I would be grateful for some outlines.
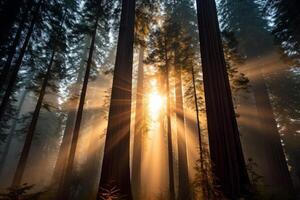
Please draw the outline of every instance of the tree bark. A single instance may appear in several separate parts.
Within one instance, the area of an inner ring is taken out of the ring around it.
[[[140,49],[139,55],[138,72],[137,85],[136,104],[135,119],[134,142],[132,164],[132,177],[133,187],[135,192],[133,193],[136,195],[136,199],[140,199],[141,183],[141,174],[142,152],[142,142],[144,130],[144,67],[143,63],[144,59],[144,47],[141,46]]]
[[[176,70],[175,75],[175,85],[176,107],[176,118],[177,134],[178,156],[179,184],[178,199],[181,200],[186,200],[191,199],[190,188],[189,178],[188,171],[188,164],[187,157],[185,127],[184,111],[183,104],[182,86],[181,67],[177,65],[175,67]]]
[[[80,97],[79,104],[76,116],[75,125],[72,136],[70,150],[69,155],[67,159],[66,167],[60,184],[59,186],[58,199],[61,200],[66,200],[71,198],[70,195],[73,173],[73,167],[75,156],[78,141],[81,124],[85,101],[90,74],[92,64],[94,48],[95,48],[95,43],[98,24],[99,16],[97,16],[95,22],[92,37],[88,60],[84,78]]]
[[[119,191],[120,195],[129,200],[133,199],[132,198],[131,185],[130,180],[129,157],[130,133],[131,94],[132,86],[132,70],[134,31],[135,9],[135,0],[122,0],[122,8],[119,37],[113,81],[109,116],[108,121],[108,125],[104,153],[101,176],[99,187],[99,192],[98,199],[103,194],[103,190],[108,189],[115,186]]]
[[[218,186],[219,184],[221,190],[227,198],[235,199],[243,195],[249,186],[249,180],[241,146],[238,129],[235,116],[230,88],[223,51],[218,22],[215,1],[213,0],[197,0],[197,11],[200,43],[202,64],[206,105],[209,137],[210,151],[213,172],[216,178],[215,181]]]
[[[20,186],[25,169],[27,162],[31,145],[36,127],[40,111],[44,97],[46,93],[46,86],[47,88],[49,77],[50,79],[51,70],[54,60],[55,54],[55,50],[53,50],[51,56],[50,62],[47,68],[47,71],[45,75],[38,100],[33,115],[28,131],[26,135],[25,141],[20,158],[18,162],[17,168],[13,179],[12,186],[16,187]]]
[[[37,20],[39,12],[42,2],[42,0],[40,0],[36,6],[36,8],[34,12],[32,20],[25,39],[21,49],[20,48],[20,53],[16,62],[14,66],[14,68],[7,87],[3,98],[1,102],[0,109],[0,120],[2,120],[4,116],[5,112],[5,108],[6,108],[9,102],[10,97],[13,91],[13,88],[17,79],[18,73],[20,68],[29,42],[34,29],[34,26]]]

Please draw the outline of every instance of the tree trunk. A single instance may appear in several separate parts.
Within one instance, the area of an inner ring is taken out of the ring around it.
[[[175,77],[175,84],[176,106],[176,120],[177,134],[178,156],[179,183],[178,187],[179,187],[178,195],[179,193],[178,199],[181,200],[186,200],[191,199],[190,191],[190,187],[188,171],[188,164],[187,157],[185,129],[184,110],[183,106],[183,102],[181,72],[181,67],[177,65],[174,67],[176,68]]]
[[[91,138],[90,136],[90,138],[88,144],[88,148],[87,152],[88,152],[87,158],[85,164],[83,175],[84,181],[83,191],[81,196],[77,199],[96,199],[96,197],[98,190],[98,177],[100,177],[100,174],[99,169],[101,168],[102,148],[102,144],[99,144],[98,136],[97,134],[96,141],[93,133]],[[101,107],[99,110],[95,110],[96,114],[95,116],[91,116],[92,119],[87,119],[87,121],[97,122],[96,121],[95,119],[99,120],[99,115],[98,115],[101,111]]]
[[[5,108],[6,108],[9,102],[10,97],[13,91],[13,88],[17,79],[18,73],[22,63],[24,55],[28,45],[30,39],[34,29],[34,26],[37,20],[39,12],[42,2],[42,0],[40,0],[36,6],[36,8],[34,12],[32,20],[25,39],[21,49],[20,48],[20,53],[16,62],[10,79],[3,98],[1,102],[0,109],[0,120],[2,120],[4,116],[5,112]]]
[[[4,151],[3,150],[2,155],[0,161],[0,176],[1,176],[2,171],[4,167],[5,162],[8,155],[9,149],[15,133],[17,127],[18,121],[19,118],[21,113],[21,109],[24,103],[27,92],[28,94],[28,89],[27,91],[26,87],[22,93],[21,97],[19,101],[19,104],[17,108],[17,114],[18,112],[16,119],[14,119],[13,123],[10,129],[7,140],[5,144]]]
[[[169,68],[167,65],[166,70],[166,84],[167,102],[167,127],[168,151],[168,155],[169,173],[169,190],[170,200],[175,200],[175,193],[174,174],[174,167],[173,154],[172,139],[171,120],[171,113],[170,98],[169,91],[170,93],[169,78]]]
[[[51,70],[54,60],[55,54],[55,50],[53,50],[52,53],[49,65],[48,65],[46,74],[45,75],[38,100],[33,115],[28,131],[26,135],[25,141],[19,161],[17,167],[15,174],[13,179],[12,186],[20,186],[27,162],[31,145],[36,127],[41,107],[42,107],[42,103],[46,92],[46,86],[47,88],[49,77],[50,79]]]
[[[21,35],[24,28],[27,17],[29,10],[31,10],[31,7],[28,7],[23,11],[22,18],[20,22],[15,36],[12,44],[8,53],[8,56],[3,69],[2,69],[0,77],[0,91],[1,93],[3,89],[4,91],[4,84],[8,76],[12,61],[16,51],[17,45],[19,44]],[[30,5],[32,5],[31,3]]]
[[[129,155],[130,135],[131,92],[132,88],[132,66],[133,52],[134,30],[135,6],[135,0],[122,0],[122,11],[121,16],[119,37],[113,81],[109,116],[108,123],[107,134],[105,144],[104,155],[101,176],[99,187],[99,192],[98,199],[103,194],[105,189],[113,189],[110,187],[116,187],[119,191],[120,195],[129,200],[131,200],[132,196],[130,180]]]
[[[2,9],[0,12],[0,46],[2,46],[8,38],[11,30],[16,20],[23,3],[23,0],[6,0],[6,1],[2,7]]]
[[[241,68],[249,78],[255,101],[256,111],[253,112],[252,118],[256,120],[249,125],[243,125],[246,130],[244,136],[245,155],[253,159],[257,165],[257,172],[261,175],[263,180],[268,187],[266,188],[267,192],[275,196],[280,195],[288,196],[294,194],[292,181],[289,172],[282,145],[280,136],[274,116],[270,99],[268,93],[269,93],[264,75],[272,77],[274,72],[280,73],[285,64],[280,60],[280,56],[275,45],[273,36],[265,29],[266,23],[260,16],[260,12],[254,1],[246,1],[231,0],[227,4],[225,9],[230,9],[231,17],[226,24],[234,30],[239,30],[234,32],[238,41],[237,47],[239,51],[247,57],[245,65]],[[246,108],[248,110],[252,106],[252,102],[245,100],[241,101],[240,109]],[[247,11],[247,15],[243,14]]]
[[[281,142],[281,139],[277,127],[277,123],[276,123],[268,93],[264,78],[260,69],[256,69],[260,72],[256,74],[256,80],[252,83],[252,87],[254,91],[254,93],[258,115],[259,125],[260,131],[263,136],[261,139],[264,145],[266,166],[265,173],[267,173],[267,177],[264,177],[267,185],[272,186],[269,190],[274,194],[293,195],[294,193],[292,181],[290,176],[284,153]]]
[[[95,46],[96,35],[97,31],[99,16],[97,16],[95,21],[94,28],[92,35],[92,38],[90,47],[88,60],[84,78],[80,97],[79,104],[76,116],[75,125],[73,132],[70,149],[69,155],[67,159],[66,167],[63,173],[63,176],[61,182],[59,186],[58,199],[61,200],[65,200],[70,199],[70,192],[72,183],[73,171],[73,167],[75,156],[78,141],[81,124],[84,107],[85,99],[87,91],[87,88],[89,80],[92,63],[93,58],[93,54]]]
[[[199,147],[200,161],[201,179],[205,181],[202,182],[206,185],[201,186],[202,192],[204,194],[202,194],[205,199],[209,199],[209,193],[208,195],[209,189],[209,180],[207,171],[204,168],[204,155],[203,150],[204,152],[203,144],[203,140],[201,132],[199,114],[200,116],[199,109],[197,93],[195,75],[195,71],[193,66],[192,68],[192,79],[194,99],[195,104],[196,116],[197,130],[199,141]]]
[[[72,135],[76,116],[76,111],[75,109],[78,105],[79,99],[78,101],[77,97],[74,100],[72,96],[71,99],[71,109],[68,113],[67,118],[66,125],[58,155],[52,179],[53,186],[57,186],[62,179],[65,169],[66,165],[66,161],[69,155],[70,148]],[[88,53],[89,52],[85,51],[82,56],[84,58],[82,63],[81,63],[77,78],[75,85],[76,86],[80,84],[83,78],[84,74],[84,68],[86,60],[85,59]],[[71,91],[71,95],[75,95],[77,96],[77,87],[74,87]],[[85,50],[86,48],[88,51],[88,46],[91,45],[87,43]]]
[[[226,66],[223,52],[218,23],[216,7],[214,0],[197,0],[197,7],[201,53],[203,74],[206,104],[208,127],[211,161],[216,184],[219,185],[221,190],[227,198],[235,199],[239,197],[247,191],[247,187],[249,187],[249,180],[241,146],[237,124],[236,122],[232,99],[229,82],[226,70]]]
[[[169,177],[169,196],[170,200],[175,200],[175,191],[174,174],[173,155],[172,136],[171,118],[171,114],[170,95],[170,89],[169,70],[169,62],[167,46],[168,46],[167,41],[167,37],[165,34],[164,38],[165,44],[165,74],[166,86],[167,102],[167,135],[168,153],[168,157]]]
[[[144,126],[144,72],[143,66],[144,56],[144,47],[141,46],[140,49],[139,55],[138,72],[137,85],[136,104],[135,119],[134,142],[132,164],[132,177],[133,187],[135,192],[133,193],[136,195],[136,199],[140,199],[141,183],[141,174],[142,152],[142,142]]]

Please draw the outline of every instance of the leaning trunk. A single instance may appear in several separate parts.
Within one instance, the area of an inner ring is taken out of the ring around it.
[[[17,60],[13,70],[12,73],[12,74],[7,87],[5,93],[1,102],[0,109],[0,120],[2,120],[5,113],[5,109],[7,106],[9,102],[10,97],[13,91],[13,88],[17,79],[17,76],[23,60],[24,55],[28,45],[30,39],[34,29],[34,26],[37,20],[39,12],[41,6],[42,0],[40,0],[36,6],[36,8],[34,12],[32,21],[31,22],[25,39],[21,49],[20,48],[20,53]]]
[[[93,54],[95,46],[96,35],[97,31],[99,16],[97,16],[95,21],[94,30],[93,30],[91,43],[87,65],[84,78],[80,97],[79,104],[76,116],[75,125],[73,132],[72,137],[69,155],[67,159],[66,167],[63,173],[63,175],[61,181],[59,185],[58,199],[63,200],[70,199],[70,193],[72,182],[73,171],[73,167],[75,156],[78,141],[81,124],[84,106],[87,90],[90,74],[92,64]]]
[[[197,6],[199,30],[203,74],[205,94],[210,150],[213,172],[215,176],[215,181],[226,197],[233,199],[238,198],[246,191],[249,184],[249,180],[241,146],[235,115],[230,88],[222,46],[216,10],[216,6],[214,0],[197,0]]]
[[[12,44],[8,53],[8,56],[3,69],[2,69],[0,77],[0,93],[4,88],[4,84],[8,76],[12,61],[14,56],[16,52],[17,45],[19,44],[20,40],[21,34],[24,28],[26,19],[29,11],[32,8],[30,7],[28,8],[27,8],[23,11],[22,18],[20,22],[15,36]],[[32,5],[31,3],[30,5]]]
[[[76,86],[72,88],[71,92],[72,98],[71,96],[70,110],[67,116],[66,127],[65,127],[62,140],[58,154],[56,162],[52,179],[53,186],[57,186],[61,179],[64,175],[63,174],[65,170],[66,165],[66,161],[69,155],[71,141],[76,115],[76,111],[75,109],[78,105],[79,99],[78,101],[77,94],[77,85],[79,85],[82,81],[84,74],[85,59],[88,53],[86,50],[83,54],[83,58],[84,58],[80,66],[80,67],[75,85]],[[89,43],[88,45],[88,41],[85,49],[88,49]],[[73,99],[74,95],[75,96],[77,97]]]
[[[142,152],[142,143],[144,124],[144,103],[143,105],[144,97],[144,88],[143,90],[144,84],[144,71],[143,67],[144,67],[143,63],[144,57],[144,47],[140,47],[139,57],[138,70],[137,87],[136,102],[135,121],[134,142],[132,164],[132,178],[133,186],[137,200],[140,196],[141,186],[141,172]]]
[[[110,190],[115,186],[119,191],[120,195],[127,199],[132,199],[130,178],[129,157],[130,133],[131,94],[132,86],[132,73],[134,30],[135,6],[135,0],[123,0],[122,4],[122,8],[119,37],[113,81],[110,107],[104,153],[98,198],[100,199],[105,193],[106,189]]]
[[[188,171],[186,143],[184,116],[183,99],[182,91],[181,68],[180,66],[176,65],[175,79],[176,83],[175,84],[176,106],[176,120],[177,134],[178,154],[179,182],[179,186],[178,184],[179,189],[178,193],[179,195],[178,199],[181,200],[186,199],[190,199],[191,197],[190,192],[190,188]]]
[[[15,174],[13,179],[12,186],[20,186],[25,169],[27,162],[31,145],[36,127],[41,107],[42,107],[42,103],[46,92],[46,88],[50,77],[52,65],[53,65],[55,55],[55,51],[53,50],[51,57],[50,62],[47,69],[40,93],[33,115],[28,131],[26,136],[25,141],[19,161],[17,167]]]

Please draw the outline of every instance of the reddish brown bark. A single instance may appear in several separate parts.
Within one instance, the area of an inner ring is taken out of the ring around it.
[[[132,78],[133,49],[134,33],[135,5],[135,0],[122,0],[122,9],[119,34],[116,59],[113,81],[110,107],[104,153],[101,176],[99,187],[99,199],[105,189],[111,189],[115,187],[119,190],[120,196],[126,199],[132,199],[131,185],[130,180],[129,155],[130,135],[130,124],[131,102]]]
[[[212,163],[213,172],[216,177],[216,182],[226,197],[233,199],[239,197],[246,191],[249,184],[249,180],[242,151],[237,124],[236,122],[231,93],[222,46],[219,29],[215,1],[213,0],[197,0],[197,6],[199,30],[202,64],[204,84],[206,105],[209,137],[210,152]]]

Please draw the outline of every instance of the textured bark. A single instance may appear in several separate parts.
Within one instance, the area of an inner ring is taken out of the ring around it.
[[[0,11],[0,46],[1,46],[5,43],[9,36],[11,29],[13,26],[16,20],[19,13],[21,7],[23,3],[23,0],[6,0]]]
[[[144,98],[144,71],[143,67],[144,67],[143,63],[144,57],[144,47],[140,47],[139,58],[138,68],[137,89],[136,99],[135,124],[133,153],[132,164],[132,179],[133,187],[135,191],[134,194],[135,194],[137,199],[139,199],[140,195],[141,187],[141,174],[142,152],[142,143],[144,124],[144,102],[143,104]]]
[[[220,187],[225,196],[232,199],[238,198],[246,191],[249,184],[249,180],[242,151],[237,124],[236,122],[229,82],[225,63],[217,17],[215,1],[213,0],[197,0],[197,11],[202,63],[202,64],[206,104],[209,138],[210,150],[213,172],[216,177],[215,181]]]
[[[42,3],[42,0],[40,0],[36,6],[36,8],[34,12],[33,17],[31,21],[30,26],[28,30],[27,34],[21,49],[20,48],[20,52],[15,64],[7,87],[5,93],[1,102],[0,109],[0,120],[2,120],[4,116],[5,112],[5,108],[6,108],[9,102],[10,97],[13,91],[13,88],[17,79],[18,73],[20,68],[29,42],[34,29],[34,26],[37,20],[39,13],[40,8]]]
[[[119,191],[120,195],[127,199],[132,199],[130,179],[129,158],[130,132],[131,95],[132,85],[132,72],[133,52],[134,30],[135,6],[135,0],[122,0],[122,9],[119,34],[116,59],[113,81],[110,107],[107,132],[105,144],[104,155],[101,176],[99,187],[99,199],[104,189],[108,189],[115,186]]]
[[[60,200],[66,200],[71,198],[70,195],[70,191],[72,182],[73,172],[73,167],[75,156],[78,141],[81,124],[85,101],[90,74],[92,64],[94,48],[95,48],[95,43],[98,24],[99,16],[97,16],[95,22],[94,28],[93,30],[91,43],[88,60],[82,87],[79,103],[78,109],[76,115],[75,126],[73,131],[70,149],[69,155],[67,159],[66,167],[63,174],[59,187],[58,198]]]
[[[178,155],[178,159],[179,181],[178,179],[179,184],[178,199],[181,200],[186,200],[191,199],[190,188],[189,178],[188,171],[188,164],[187,157],[185,129],[184,112],[183,103],[182,86],[181,67],[176,65],[175,68],[176,68],[175,79],[175,85],[176,107],[176,117],[177,133]]]
[[[53,50],[52,53],[49,65],[48,65],[46,74],[45,75],[38,99],[33,115],[28,131],[26,135],[25,141],[21,154],[20,158],[18,162],[16,171],[13,179],[12,186],[20,186],[25,169],[28,159],[30,149],[37,123],[40,111],[44,97],[46,93],[46,86],[47,88],[49,77],[50,79],[51,70],[54,60],[55,54],[55,50]]]
[[[12,126],[11,126],[3,152],[1,152],[0,167],[0,177],[2,172],[2,171],[5,165],[4,165],[9,152],[10,146],[13,140],[14,135],[17,127],[18,121],[21,115],[21,109],[25,100],[26,94],[28,93],[28,89],[27,91],[26,87],[22,93],[21,97],[19,101],[19,104],[17,108],[17,114],[18,112],[16,119],[14,119]]]

